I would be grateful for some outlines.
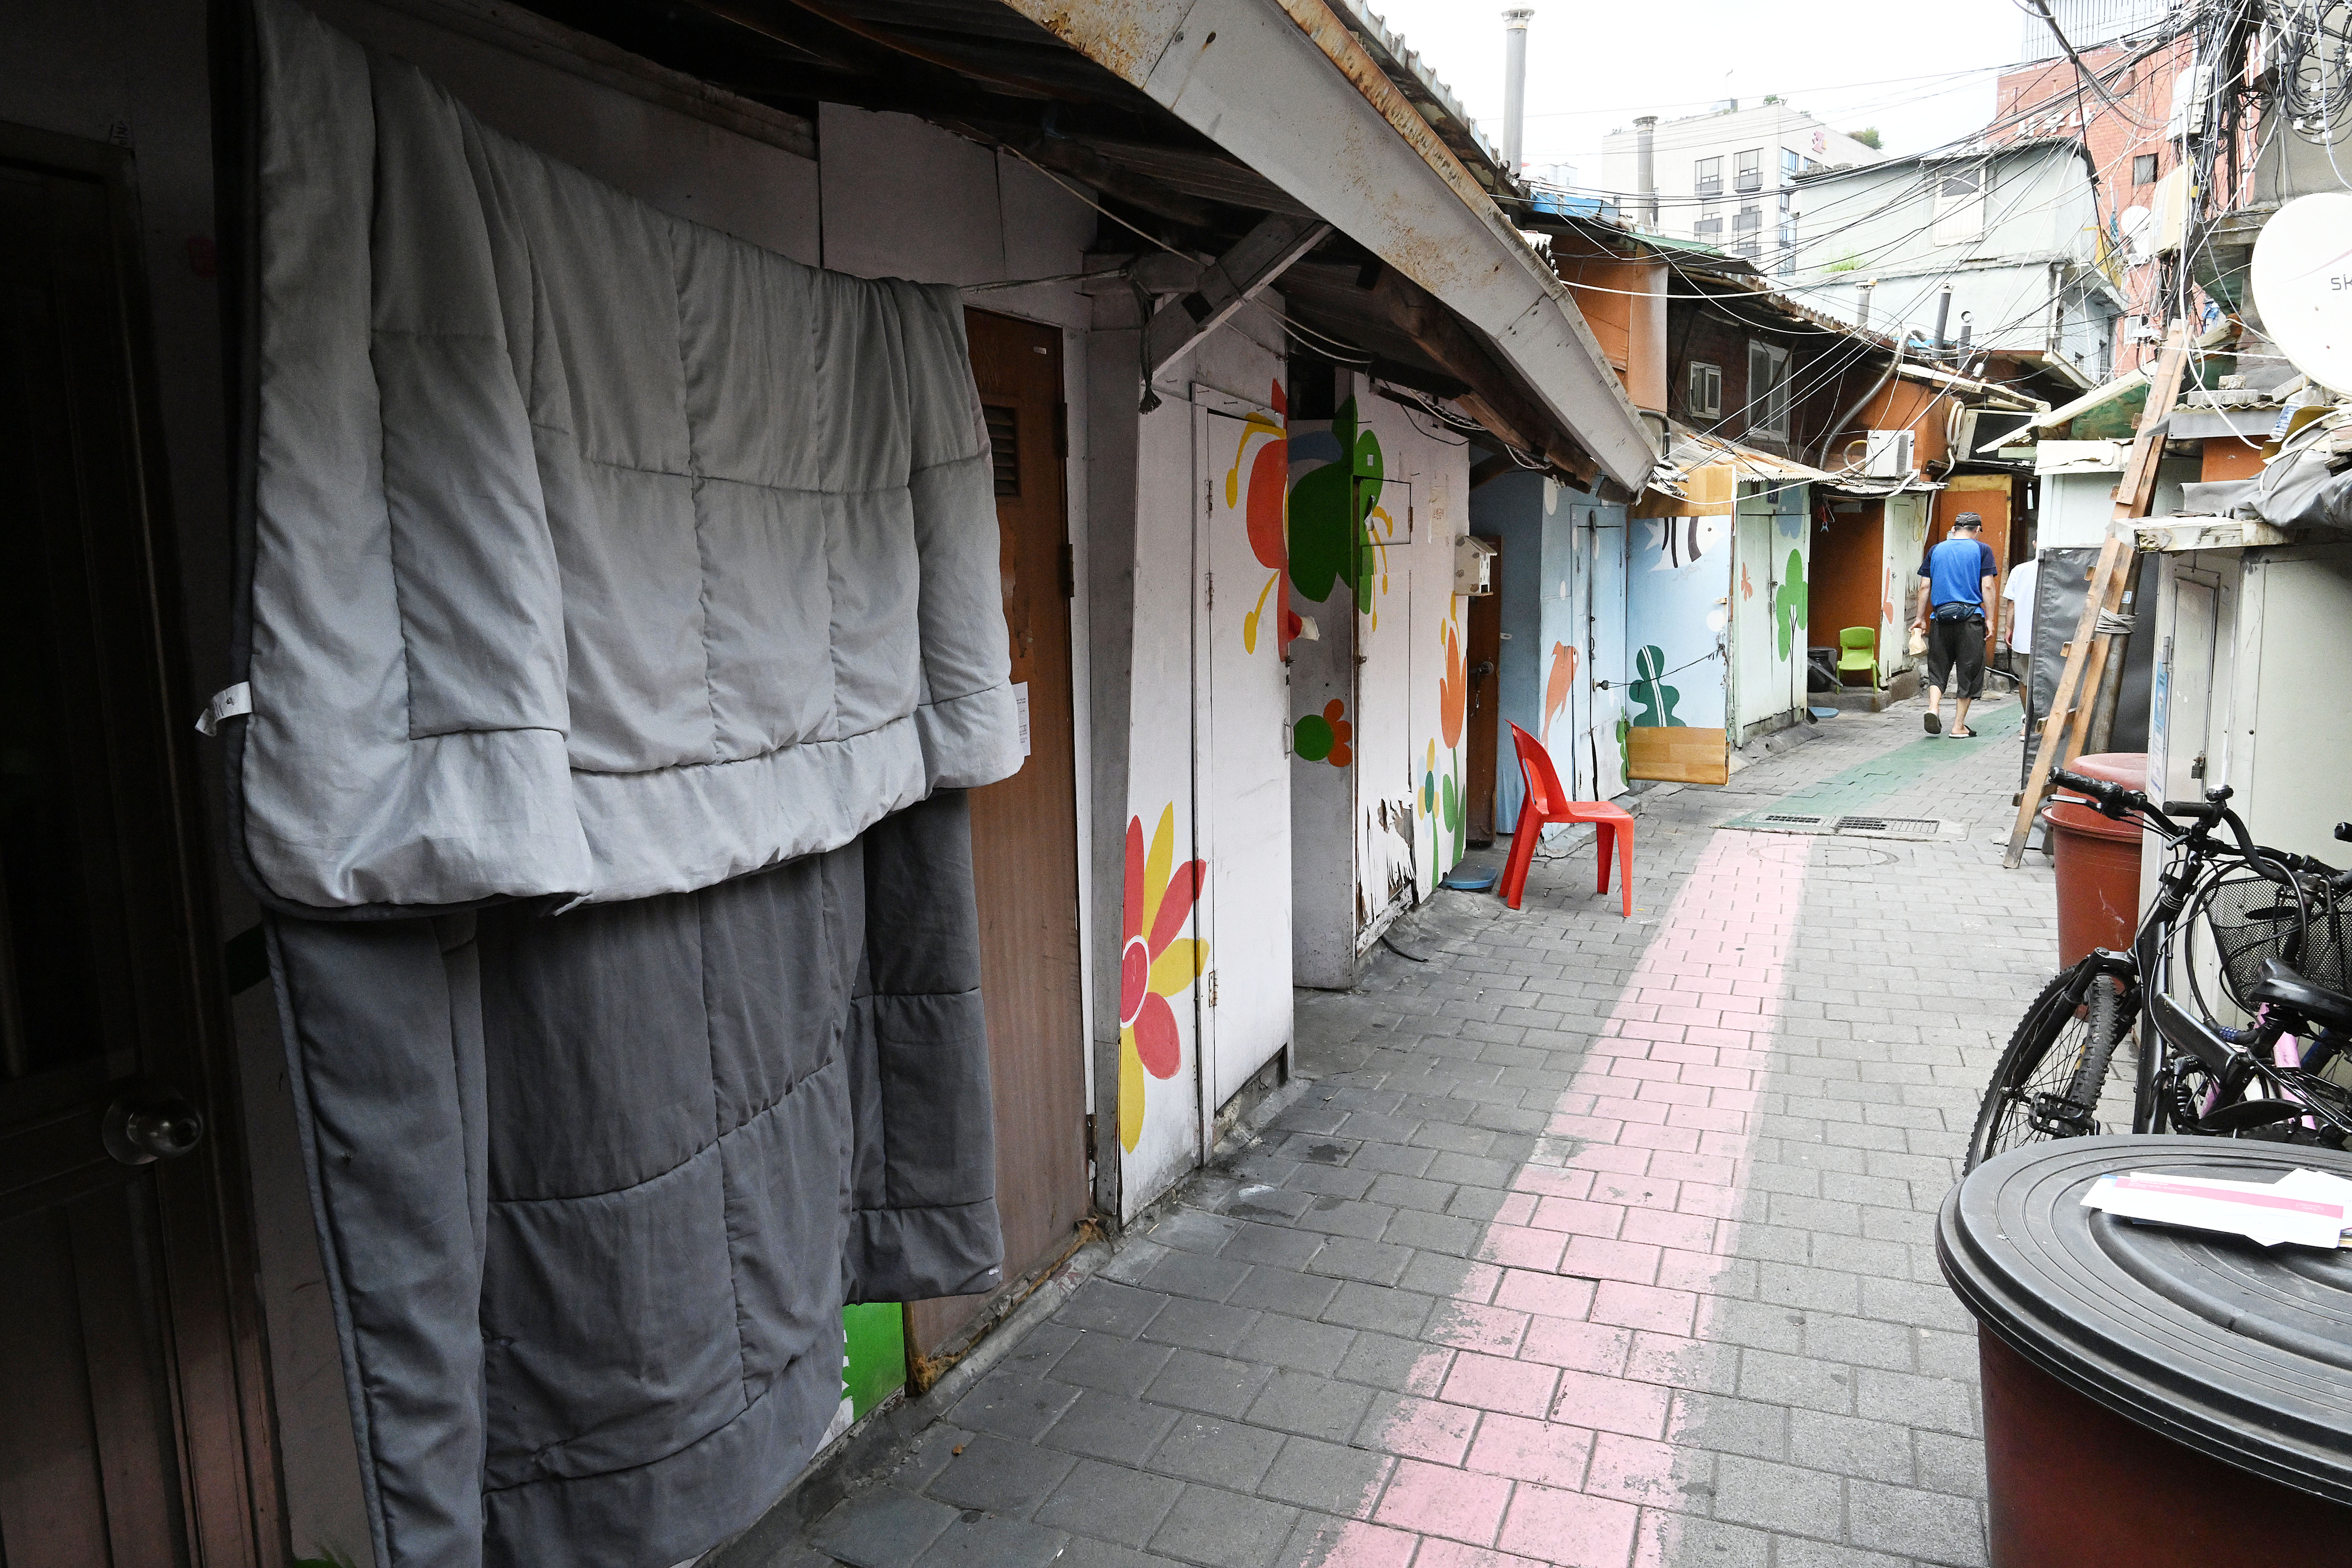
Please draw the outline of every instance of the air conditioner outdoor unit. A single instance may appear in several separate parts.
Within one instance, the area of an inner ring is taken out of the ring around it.
[[[1909,476],[1914,469],[1914,432],[1908,429],[1896,430],[1874,430],[1866,433],[1864,471],[1865,476],[1873,478],[1898,479]]]

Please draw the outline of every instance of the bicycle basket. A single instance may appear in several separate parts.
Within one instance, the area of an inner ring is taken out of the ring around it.
[[[2249,996],[2267,960],[2279,959],[2314,984],[2337,990],[2352,989],[2352,901],[2329,894],[2324,886],[2306,883],[2300,904],[2293,890],[2251,872],[2221,876],[2208,888],[2204,902],[2205,923],[2219,957],[2224,986],[2234,1002],[2252,1012]]]

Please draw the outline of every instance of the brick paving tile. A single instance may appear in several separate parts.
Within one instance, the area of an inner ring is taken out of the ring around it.
[[[1381,956],[1354,992],[1298,994],[1296,1096],[1264,1128],[1126,1233],[1109,1261],[931,1427],[852,1486],[848,1500],[766,1565],[1047,1561],[1080,1568],[1971,1568],[1985,1553],[1973,1324],[1937,1274],[1930,1233],[1991,1060],[2055,957],[2047,865],[1997,869],[2016,771],[2014,703],[1979,706],[1982,743],[1922,740],[1916,702],[1840,717],[1742,768],[1724,790],[1666,787],[1640,797],[1635,917],[1591,892],[1590,842],[1538,863],[1523,909],[1445,893],[1405,918],[1416,965]],[[1908,842],[1763,833],[1726,824],[1774,805],[1958,821],[1964,835]]]

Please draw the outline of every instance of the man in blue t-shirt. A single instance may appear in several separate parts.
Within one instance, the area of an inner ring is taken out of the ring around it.
[[[1948,537],[1927,551],[1919,569],[1920,589],[1915,629],[1927,633],[1927,712],[1923,723],[1929,735],[1942,734],[1940,713],[1942,693],[1949,684],[1958,700],[1952,734],[1960,738],[1975,737],[1966,722],[1971,701],[1980,694],[1984,670],[1987,606],[1992,600],[1999,570],[1993,551],[1981,541],[1982,518],[1975,512],[1960,512]]]

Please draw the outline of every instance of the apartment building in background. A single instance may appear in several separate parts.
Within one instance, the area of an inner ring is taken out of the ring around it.
[[[2153,359],[2164,330],[2162,258],[2178,251],[2189,205],[2189,172],[2180,166],[2181,110],[2174,106],[2182,78],[2197,66],[2191,41],[2178,37],[2149,50],[2138,42],[2163,26],[2171,7],[2163,0],[2053,0],[2057,25],[2105,89],[2105,99],[2084,84],[2048,24],[2035,15],[2025,19],[2022,63],[1998,78],[1995,120],[1985,140],[1992,145],[2059,137],[2079,138],[2092,162],[2105,246],[2099,265],[2125,303],[2116,323],[2111,361],[2119,372]]]
[[[1881,156],[1876,149],[1774,96],[1742,105],[1737,99],[1705,113],[1633,125],[1609,133],[1602,144],[1602,186],[1624,210],[1643,220],[1650,206],[1640,179],[1640,143],[1648,134],[1655,184],[1655,232],[1669,237],[1696,240],[1748,260],[1769,274],[1788,269],[1795,243],[1792,183],[1801,175],[1829,168],[1866,163]]]

